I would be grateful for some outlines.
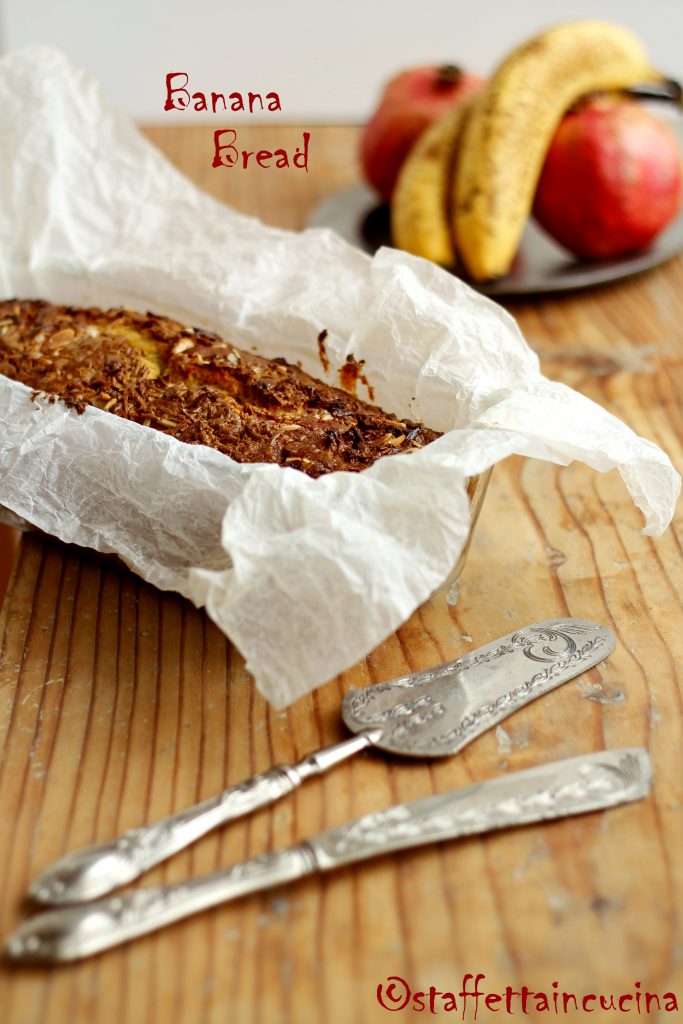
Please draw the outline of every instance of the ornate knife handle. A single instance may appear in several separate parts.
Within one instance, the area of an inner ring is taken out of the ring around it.
[[[38,902],[57,905],[96,899],[137,878],[149,869],[185,848],[215,828],[276,801],[296,788],[309,777],[319,774],[370,745],[379,737],[381,730],[375,729],[354,736],[340,743],[315,752],[293,766],[279,766],[228,789],[217,796],[152,824],[131,830],[112,841],[87,847],[61,858],[45,870],[29,889],[30,896]]]
[[[313,851],[304,842],[297,846],[260,856],[237,865],[230,869],[173,886],[153,887],[90,904],[55,909],[40,914],[26,921],[8,940],[5,951],[9,956],[27,962],[48,962],[72,960],[91,955],[123,943],[215,905],[267,888],[291,881],[318,870]]]

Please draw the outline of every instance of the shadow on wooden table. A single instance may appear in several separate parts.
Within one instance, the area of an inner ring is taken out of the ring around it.
[[[20,535],[19,532],[7,526],[0,524],[0,604],[4,598],[18,548]]]

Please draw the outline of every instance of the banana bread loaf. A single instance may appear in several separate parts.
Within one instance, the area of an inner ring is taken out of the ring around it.
[[[312,377],[282,359],[267,360],[243,351],[208,331],[186,327],[170,319],[149,313],[141,314],[128,309],[99,310],[57,306],[41,301],[0,301],[0,373],[65,402],[80,413],[90,405],[170,434],[183,442],[210,445],[240,462],[265,462],[294,467],[314,477],[336,470],[360,471],[384,455],[419,449],[440,435],[416,423],[400,419]]]

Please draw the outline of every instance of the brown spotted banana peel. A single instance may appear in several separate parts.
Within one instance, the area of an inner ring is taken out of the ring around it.
[[[467,112],[471,106],[471,101],[465,101],[452,109],[422,133],[411,149],[401,168],[391,203],[391,225],[392,241],[397,247],[447,267],[453,267],[456,261],[452,235],[450,208],[450,196],[453,173],[453,163]]]
[[[455,173],[453,202],[453,233],[458,252],[470,276],[478,281],[505,275],[513,262],[531,207],[547,150],[562,116],[582,96],[593,91],[623,89],[635,84],[662,80],[663,76],[654,70],[639,39],[626,28],[607,22],[588,20],[558,25],[520,46],[501,64],[473,104],[462,133]]]

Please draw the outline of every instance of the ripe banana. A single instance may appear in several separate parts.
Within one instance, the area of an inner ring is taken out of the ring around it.
[[[463,102],[456,106],[422,133],[410,151],[401,168],[391,203],[391,230],[393,243],[400,248],[448,267],[454,267],[455,255],[451,230],[450,195],[453,172],[452,166],[465,118],[471,102]]]
[[[457,249],[470,275],[478,281],[506,274],[517,251],[549,144],[563,115],[583,94],[598,90],[621,89],[642,82],[659,81],[663,77],[653,70],[640,40],[624,27],[607,22],[588,20],[559,25],[521,45],[499,67],[475,101],[463,129],[454,181],[453,230]]]

